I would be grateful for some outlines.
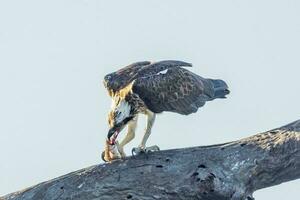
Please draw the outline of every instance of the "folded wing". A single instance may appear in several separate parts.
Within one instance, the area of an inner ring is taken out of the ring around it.
[[[170,60],[166,60],[164,61],[156,62],[152,63],[148,61],[145,61],[133,63],[115,72],[109,74],[105,76],[104,80],[104,84],[105,86],[108,90],[112,90],[115,92],[125,87],[133,81],[139,78],[151,76],[156,74],[164,70],[175,67],[183,66],[188,67],[189,67],[193,66],[189,63],[188,63],[181,61]]]
[[[168,67],[166,71],[161,71],[154,74],[153,73],[147,76],[140,77],[135,80],[132,88],[133,92],[139,95],[139,96],[145,103],[150,110],[156,113],[160,113],[164,111],[169,111],[178,113],[186,115],[197,112],[198,108],[203,106],[205,102],[213,99],[214,97],[215,91],[213,82],[211,80],[203,78],[177,65],[178,66]]]

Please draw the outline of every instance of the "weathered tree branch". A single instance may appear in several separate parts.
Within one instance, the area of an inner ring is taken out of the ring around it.
[[[33,200],[75,199],[137,199],[141,200],[160,199],[184,199],[227,200],[231,199],[235,200],[252,199],[253,192],[257,190],[300,178],[300,120],[285,126],[241,140],[224,144],[162,151],[125,159],[108,164],[103,164],[80,170],[35,186],[28,189],[5,196],[4,200],[12,199]]]

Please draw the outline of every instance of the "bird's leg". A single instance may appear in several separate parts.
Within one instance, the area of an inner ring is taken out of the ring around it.
[[[124,146],[130,142],[135,136],[135,132],[137,125],[138,117],[135,117],[133,120],[128,123],[128,128],[127,133],[125,137],[118,146],[119,153],[120,153],[122,158],[126,157],[126,155],[124,151]]]
[[[151,130],[155,121],[156,115],[156,114],[150,111],[147,111],[147,124],[144,135],[142,139],[142,141],[140,145],[139,146],[140,148],[145,149],[146,145],[146,143],[151,133]]]
[[[141,144],[137,148],[133,148],[132,153],[134,154],[138,154],[142,152],[146,152],[146,153],[150,151],[155,151],[159,150],[158,146],[153,146],[146,148],[146,142],[148,139],[151,133],[151,130],[155,121],[156,115],[156,114],[150,111],[147,111],[146,116],[147,114],[147,126],[143,137],[142,140]]]

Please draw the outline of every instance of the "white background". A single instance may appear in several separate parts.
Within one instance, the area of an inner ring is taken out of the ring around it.
[[[228,99],[210,102],[197,113],[187,117],[168,113],[159,115],[148,144],[157,144],[163,149],[213,144],[234,140],[289,123],[299,118],[300,86],[299,82],[300,66],[300,5],[299,1],[285,0],[248,0],[190,1],[160,0],[104,1],[94,0],[10,1],[0,0],[0,177],[0,196],[64,174],[81,168],[100,163],[100,156],[108,128],[106,116],[110,106],[110,100],[102,84],[104,75],[132,62],[144,60],[156,61],[164,59],[176,59],[194,63],[193,71],[205,77],[225,79],[230,87],[231,93]],[[255,194],[256,199],[269,199],[276,200],[299,198],[299,180],[260,191]],[[137,138],[128,146],[127,151],[139,143],[145,123],[142,116]]]

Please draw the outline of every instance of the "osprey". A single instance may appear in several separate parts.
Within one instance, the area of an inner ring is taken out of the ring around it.
[[[192,67],[192,64],[181,61],[166,60],[152,63],[148,61],[138,62],[129,65],[117,71],[105,76],[104,80],[104,84],[108,92],[112,99],[112,106],[108,118],[110,128],[108,132],[105,151],[102,154],[102,160],[108,161],[122,157],[125,157],[124,146],[132,140],[135,136],[135,131],[137,124],[138,114],[141,113],[147,115],[147,126],[142,140],[139,147],[133,149],[134,153],[146,152],[160,149],[156,146],[146,148],[146,142],[151,133],[151,129],[154,123],[156,115],[165,111],[178,113],[183,115],[187,115],[194,113],[208,101],[218,98],[224,98],[229,92],[227,84],[222,80],[206,79],[186,69],[188,67]],[[126,136],[120,144],[116,141],[118,135],[127,124],[128,130]]]

